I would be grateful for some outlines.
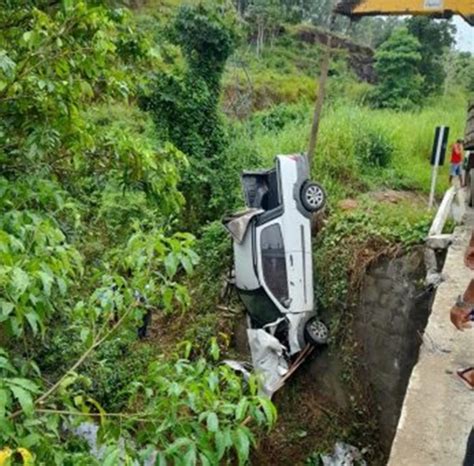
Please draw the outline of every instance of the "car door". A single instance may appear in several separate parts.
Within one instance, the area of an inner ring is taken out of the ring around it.
[[[288,273],[287,268],[287,259],[280,217],[273,220],[258,227],[256,232],[257,262],[257,267],[259,278],[264,289],[269,296],[281,312],[286,313],[289,305]]]

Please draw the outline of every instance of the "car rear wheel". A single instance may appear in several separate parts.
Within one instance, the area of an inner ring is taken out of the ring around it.
[[[329,337],[329,331],[326,325],[322,321],[315,317],[306,322],[305,329],[306,338],[308,342],[314,345],[324,345],[328,343]]]
[[[317,183],[310,181],[306,181],[303,185],[301,191],[301,201],[303,205],[308,211],[312,212],[316,212],[320,210],[325,206],[326,200],[326,195],[322,187]]]

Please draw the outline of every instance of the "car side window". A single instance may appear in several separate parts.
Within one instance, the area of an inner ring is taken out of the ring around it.
[[[264,228],[261,234],[261,247],[263,271],[263,275],[267,286],[278,301],[282,302],[287,300],[289,296],[284,244],[281,229],[277,223]]]

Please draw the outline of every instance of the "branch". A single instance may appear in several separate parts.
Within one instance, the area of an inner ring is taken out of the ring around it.
[[[41,404],[58,389],[69,374],[74,371],[87,359],[89,355],[109,337],[123,322],[135,306],[131,306],[104,336],[100,337],[100,332],[93,343],[71,367],[63,375],[55,384],[42,395],[34,401],[35,405]],[[10,415],[8,419],[13,419],[19,416],[24,410],[20,409]]]
[[[43,409],[41,408],[36,410],[38,413],[55,415],[53,414],[75,416],[82,417],[86,417],[101,418],[105,417],[126,419],[130,419],[142,422],[156,422],[151,419],[142,419],[151,416],[155,417],[157,415],[154,413],[90,413],[85,413],[74,411],[67,410],[49,409]]]

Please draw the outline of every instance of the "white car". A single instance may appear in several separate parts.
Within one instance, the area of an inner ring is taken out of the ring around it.
[[[328,329],[317,317],[314,306],[311,230],[311,215],[325,206],[325,194],[320,185],[309,180],[309,170],[307,158],[303,155],[276,156],[276,167],[270,170],[258,172],[244,172],[242,180],[247,210],[226,220],[226,226],[233,238],[235,287],[248,313],[248,336],[254,368],[263,374],[265,391],[270,394],[287,371],[291,357],[302,350],[307,343],[319,345],[328,342]]]

